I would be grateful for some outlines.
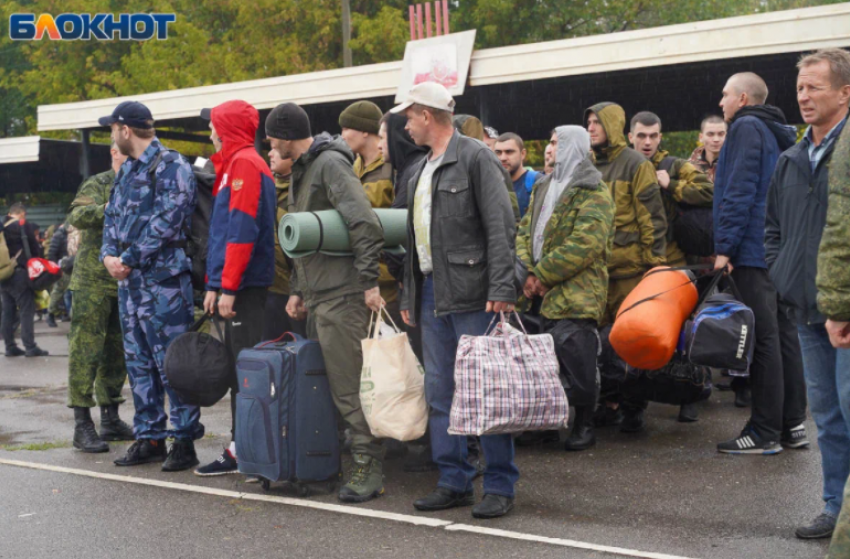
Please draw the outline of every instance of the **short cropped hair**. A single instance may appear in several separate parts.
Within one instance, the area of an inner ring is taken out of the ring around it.
[[[426,106],[416,103],[409,108],[417,114],[421,114],[423,111],[427,111],[434,116],[435,121],[442,126],[453,126],[452,120],[453,116],[451,112]]]
[[[137,128],[130,126],[128,126],[135,136],[141,139],[149,139],[154,137],[156,133],[153,120],[147,120],[146,122],[151,128]]]
[[[634,132],[637,123],[646,126],[650,126],[659,125],[659,131],[661,128],[661,121],[657,114],[648,111],[641,111],[634,115],[630,124],[630,131]]]
[[[709,115],[703,119],[700,125],[700,132],[704,132],[705,126],[708,124],[726,124],[724,118],[718,115]]]
[[[498,143],[504,142],[512,140],[515,142],[518,147],[520,152],[524,150],[524,142],[520,136],[516,134],[511,132],[500,134],[496,140],[497,144]]]
[[[801,57],[797,65],[798,70],[802,68],[825,61],[829,62],[831,82],[833,89],[839,89],[844,86],[850,85],[850,53],[842,49],[836,48],[827,48],[818,50],[814,53]]]
[[[734,74],[730,79],[735,88],[738,93],[746,93],[751,101],[757,105],[765,103],[769,94],[768,87],[762,78],[756,74],[751,72],[745,72]]]
[[[22,213],[26,213],[26,208],[24,204],[20,202],[16,202],[9,207],[8,214],[13,215]]]

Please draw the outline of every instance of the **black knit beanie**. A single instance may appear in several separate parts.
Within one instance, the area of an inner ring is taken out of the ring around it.
[[[304,110],[296,104],[291,102],[278,105],[272,110],[265,121],[265,125],[266,135],[272,138],[286,140],[299,140],[308,138],[312,136],[310,124],[308,116]]]

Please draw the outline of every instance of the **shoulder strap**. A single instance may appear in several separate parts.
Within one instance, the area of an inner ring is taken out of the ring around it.
[[[664,157],[660,163],[659,162],[658,170],[665,171],[669,173],[672,168],[674,164],[678,158],[669,155]]]
[[[528,170],[525,176],[525,187],[527,192],[530,193],[532,192],[534,183],[535,183],[539,175],[536,171],[532,170]]]

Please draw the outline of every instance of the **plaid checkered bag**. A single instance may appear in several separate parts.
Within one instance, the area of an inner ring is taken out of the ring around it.
[[[559,366],[551,334],[529,335],[510,326],[502,315],[500,323],[490,332],[482,336],[462,336],[457,348],[455,371],[455,390],[450,416],[449,435],[489,435],[566,428],[569,414],[567,398],[559,377]]]

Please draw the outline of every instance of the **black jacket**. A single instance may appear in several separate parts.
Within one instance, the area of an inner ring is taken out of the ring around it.
[[[783,153],[778,159],[768,192],[767,201],[765,237],[766,260],[771,278],[780,297],[795,308],[797,321],[806,324],[822,324],[827,319],[818,311],[816,280],[818,251],[826,219],[828,192],[828,164],[831,158],[835,143],[828,147],[813,174],[808,153],[808,140],[803,140]]]
[[[512,185],[495,155],[483,142],[463,136],[454,132],[443,158],[432,179],[431,244],[436,316],[460,312],[484,311],[487,301],[516,302],[516,293],[514,278],[515,238],[515,222],[508,192]],[[424,164],[423,159],[408,184],[408,252],[401,308],[410,311],[415,321],[421,305],[420,293],[423,279],[417,255],[413,222],[415,192]]]
[[[63,225],[56,229],[52,238],[48,251],[47,260],[58,263],[62,258],[68,255],[67,247],[68,243],[68,237],[67,228]]]
[[[402,115],[390,113],[386,128],[389,161],[395,173],[394,178],[394,197],[391,208],[396,209],[408,209],[408,183],[428,152],[428,148],[416,145],[405,128],[408,119]],[[394,254],[384,251],[382,255],[390,273],[396,280],[403,281],[404,269],[404,256]]]
[[[26,223],[22,226],[19,220],[14,222],[5,227],[4,234],[5,240],[11,257],[18,255],[17,260],[20,267],[26,268],[27,258],[23,250],[22,238],[22,234],[28,238],[31,255],[33,258],[42,256],[42,248],[35,236],[34,228],[31,223]],[[8,215],[3,218],[4,224],[14,219]]]

